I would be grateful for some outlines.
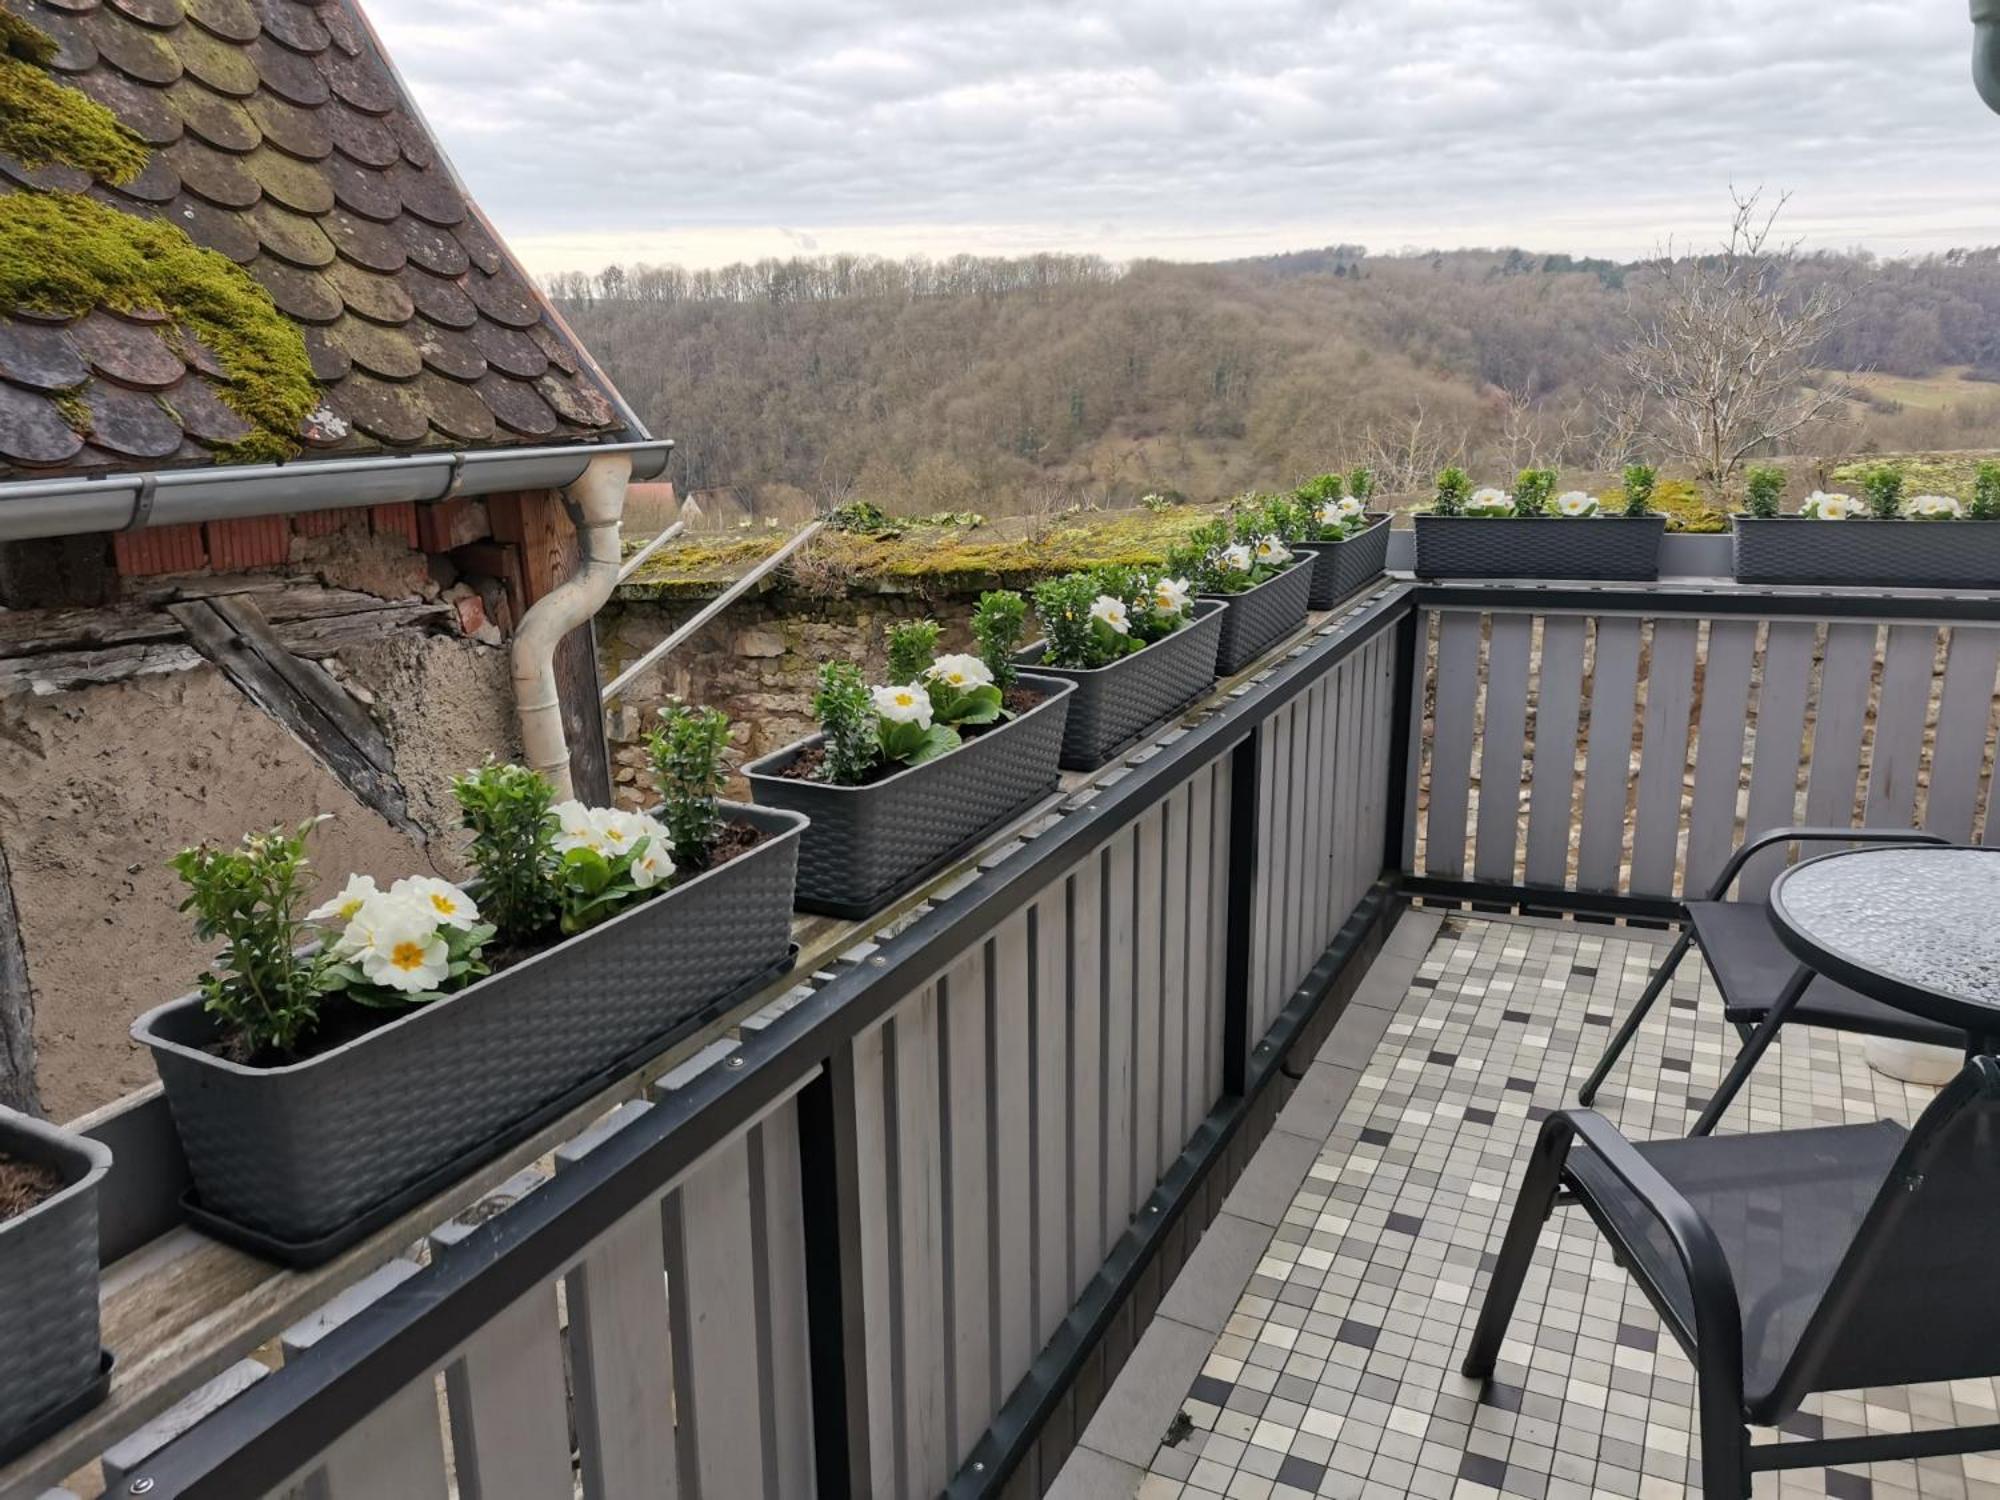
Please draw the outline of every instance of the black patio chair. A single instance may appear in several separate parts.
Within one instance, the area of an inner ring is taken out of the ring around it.
[[[2000,1106],[2000,1062],[1979,1055],[1941,1092],[1909,1132],[1893,1123],[1632,1143],[1592,1110],[1561,1110],[1543,1122],[1462,1371],[1471,1378],[1491,1377],[1543,1223],[1562,1192],[1586,1210],[1686,1352],[1697,1372],[1703,1494],[1712,1500],[1749,1496],[1752,1472],[1966,1453],[2000,1448],[2000,1425],[1750,1446],[1745,1425],[1775,1427],[1815,1392],[2000,1376]]]
[[[1698,946],[1724,1001],[1724,1017],[1737,1029],[1743,1047],[1692,1129],[1692,1135],[1709,1135],[1783,1024],[1805,1025],[1965,1049],[1967,1039],[1962,1031],[1885,1005],[1806,968],[1783,946],[1763,901],[1725,899],[1747,860],[1763,849],[1787,843],[1947,844],[1940,836],[1903,829],[1800,827],[1759,832],[1735,851],[1702,900],[1684,902],[1682,932],[1650,977],[1646,989],[1619,1027],[1578,1096],[1579,1104],[1589,1106],[1693,943]]]

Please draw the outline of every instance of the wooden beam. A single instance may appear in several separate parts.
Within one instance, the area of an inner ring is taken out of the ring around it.
[[[594,805],[607,805],[611,799],[610,759],[600,704],[598,669],[593,625],[587,623],[566,637],[556,652],[554,664],[562,706],[564,728],[570,750],[572,779],[578,799]],[[494,538],[517,549],[525,610],[577,570],[580,541],[556,492],[530,492],[488,497],[487,506]]]
[[[0,1105],[39,1117],[43,1114],[37,1083],[32,992],[5,848],[0,845]]]
[[[291,654],[280,642],[252,597],[240,595],[168,605],[169,612],[183,624],[196,648],[219,668],[253,703],[294,733],[358,799],[422,844],[426,836],[409,816],[405,794],[395,774],[393,754],[381,730],[360,706],[318,666]]]

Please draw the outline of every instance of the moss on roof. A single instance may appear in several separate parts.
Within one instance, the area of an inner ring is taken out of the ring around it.
[[[109,184],[125,184],[144,171],[150,154],[143,142],[105,107],[78,90],[56,80],[46,69],[58,50],[53,37],[9,12],[0,11],[0,149],[30,167],[69,165]]]
[[[0,311],[25,309],[79,316],[99,306],[125,312],[162,312],[211,351],[225,373],[217,392],[254,430],[220,452],[231,461],[274,461],[296,454],[298,427],[320,398],[300,329],[277,310],[268,293],[227,257],[198,246],[174,224],[129,215],[77,194],[26,192],[0,197]]]
[[[1020,518],[958,527],[905,521],[894,534],[880,536],[828,531],[781,571],[777,587],[810,592],[910,592],[936,596],[974,593],[987,588],[1024,586],[1049,575],[1102,565],[1157,565],[1180,539],[1213,513],[1202,507],[1179,506],[1166,509],[1071,513],[1046,524]],[[709,598],[784,543],[783,532],[732,537],[683,539],[660,549],[618,593],[625,600],[665,600]]]

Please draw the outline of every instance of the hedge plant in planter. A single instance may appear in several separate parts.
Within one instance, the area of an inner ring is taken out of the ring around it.
[[[1734,572],[1737,582],[2000,589],[2000,464],[1980,463],[1970,502],[1937,493],[1905,497],[1906,476],[1895,464],[1876,465],[1863,474],[1864,498],[1815,490],[1792,517],[1781,514],[1782,470],[1753,468],[1746,477],[1745,511],[1732,517]]]
[[[1220,519],[1197,528],[1167,557],[1168,572],[1189,581],[1199,599],[1230,605],[1222,619],[1216,671],[1225,676],[1239,672],[1283,638],[1304,625],[1317,559],[1294,553],[1272,526],[1267,502],[1259,501],[1238,509],[1233,525]]]
[[[112,1158],[101,1143],[0,1107],[0,1465],[43,1440],[101,1400],[109,1384],[109,1359],[99,1348],[98,1193]]]
[[[1624,580],[1649,580],[1658,577],[1659,550],[1668,522],[1650,507],[1658,472],[1647,465],[1633,465],[1624,472],[1624,500],[1616,515],[1609,515],[1600,499],[1582,491],[1558,492],[1559,476],[1554,470],[1522,470],[1511,492],[1493,486],[1474,489],[1465,470],[1454,467],[1440,473],[1432,509],[1415,517],[1417,572],[1422,577]]]
[[[1213,600],[1194,602],[1187,579],[1126,568],[1106,568],[1047,580],[1034,589],[1035,608],[1045,637],[1019,654],[1020,663],[1076,683],[1064,735],[1061,764],[1065,769],[1094,770],[1140,733],[1200,697],[1214,681],[1225,603]]]
[[[308,844],[317,821],[248,835],[239,846],[189,848],[175,859],[199,935],[221,947],[198,992],[142,1016],[133,1033],[153,1051],[195,1183],[189,1214],[212,1231],[292,1264],[316,1264],[655,1054],[707,1010],[782,970],[790,962],[790,911],[802,817],[718,800],[726,721],[678,706],[668,709],[652,747],[664,803],[659,816],[554,801],[547,783],[530,769],[488,762],[454,784],[477,883],[464,888],[426,874],[380,886],[368,874],[350,876],[332,898],[312,906]]]
[[[1311,610],[1329,609],[1376,581],[1384,573],[1391,516],[1367,509],[1375,487],[1372,471],[1359,467],[1350,474],[1326,473],[1266,505],[1271,526],[1292,549],[1311,555],[1316,562],[1308,603]]]
[[[854,918],[866,917],[954,861],[985,836],[1055,788],[1073,682],[1019,672],[1014,661],[1025,615],[1024,601],[1012,593],[984,594],[972,621],[979,652],[933,655],[939,632],[929,621],[897,627],[888,641],[893,681],[872,687],[851,662],[823,665],[814,706],[822,731],[744,767],[757,802],[810,816],[799,859],[798,905],[806,910]]]

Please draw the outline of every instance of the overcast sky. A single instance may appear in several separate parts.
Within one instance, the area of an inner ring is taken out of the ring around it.
[[[1008,254],[1053,249],[1205,260],[1348,241],[1374,248],[1498,244],[1627,257],[1672,234],[1710,239],[1725,220],[1729,182],[1792,190],[1791,228],[1816,246],[1903,252],[2000,241],[2000,124],[1971,90],[1966,0],[1204,0],[1101,0],[1087,4],[946,0],[363,0],[387,45],[476,196],[533,270],[594,269],[613,260],[700,264],[799,252]]]

